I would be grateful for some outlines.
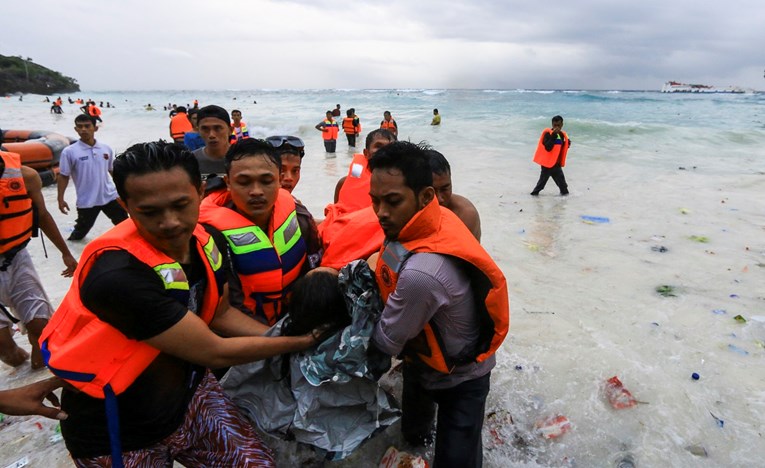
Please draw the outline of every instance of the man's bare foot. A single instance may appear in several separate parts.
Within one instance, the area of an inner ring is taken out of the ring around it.
[[[10,350],[7,352],[0,353],[0,361],[10,366],[15,367],[20,366],[26,362],[29,357],[29,353],[16,345],[15,349]]]

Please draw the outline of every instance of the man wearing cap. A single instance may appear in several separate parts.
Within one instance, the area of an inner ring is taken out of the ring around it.
[[[221,176],[225,173],[224,157],[230,146],[231,122],[228,112],[222,107],[215,105],[209,105],[200,109],[197,115],[199,133],[206,145],[192,152],[199,163],[200,171],[206,181],[205,196],[211,192],[225,187]]]
[[[294,136],[271,136],[265,139],[281,156],[281,168],[280,179],[281,187],[292,194],[300,179],[301,173],[301,164],[305,153],[303,140]],[[299,224],[307,245],[307,260],[311,269],[319,265],[321,258],[321,244],[315,219],[305,205],[293,195]]]

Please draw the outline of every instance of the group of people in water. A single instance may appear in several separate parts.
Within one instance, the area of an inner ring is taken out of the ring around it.
[[[77,466],[138,466],[176,461],[188,466],[273,466],[274,455],[218,382],[229,367],[311,349],[349,324],[348,313],[337,286],[338,274],[350,265],[367,270],[378,300],[368,343],[376,352],[402,359],[402,435],[413,447],[435,442],[434,466],[481,466],[484,411],[496,352],[509,330],[508,291],[505,276],[480,243],[481,232],[479,212],[468,199],[452,192],[451,169],[445,156],[427,145],[397,141],[397,125],[387,110],[379,128],[367,133],[363,152],[355,154],[319,221],[293,194],[300,180],[305,147],[301,138],[285,134],[253,139],[239,111],[210,105],[200,108],[177,107],[168,128],[173,142],[158,141],[135,144],[115,158],[103,153],[112,178],[106,178],[128,218],[87,244],[77,263],[44,207],[36,174],[22,167],[16,154],[2,152],[1,196],[20,186],[23,196],[4,208],[0,231],[3,242],[0,253],[10,265],[18,261],[29,239],[32,205],[43,217],[40,225],[60,251],[73,285],[53,315],[39,279],[29,289],[40,307],[29,315],[37,321],[30,330],[33,366],[47,366],[57,379],[0,395],[0,408],[9,414],[34,413],[60,419],[65,444]],[[543,134],[534,160],[543,167],[536,195],[550,176],[560,186],[568,139],[557,119]],[[60,408],[45,407],[41,401],[65,381]],[[79,133],[83,150],[101,154],[92,132]],[[355,110],[349,109],[346,135],[362,136]],[[6,289],[20,278],[0,271],[0,284]],[[1,290],[0,298],[17,314],[21,306]],[[328,110],[326,120],[315,127],[325,133],[335,116]],[[96,118],[83,114],[77,118],[97,128]],[[20,366],[18,356],[12,362],[0,347],[0,360]],[[32,264],[25,264],[27,276],[36,277]]]

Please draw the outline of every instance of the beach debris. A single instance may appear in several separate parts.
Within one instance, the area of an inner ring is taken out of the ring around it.
[[[664,246],[653,246],[652,245],[651,250],[656,252],[663,253],[667,252],[669,249]]]
[[[655,288],[656,292],[660,295],[664,297],[676,297],[676,294],[674,294],[675,289],[673,286],[669,285],[660,285]]]
[[[703,457],[707,457],[708,455],[707,451],[703,446],[699,445],[690,445],[686,447],[685,448],[685,449],[695,456]]]
[[[545,439],[551,439],[559,437],[569,431],[572,427],[570,421],[565,416],[558,414],[547,416],[540,419],[535,422],[534,427],[535,432]]]
[[[693,235],[692,235],[688,237],[690,238],[688,239],[701,243],[707,243],[709,242],[709,238],[705,236]]]
[[[722,315],[727,314],[727,311],[723,309],[713,309],[712,312],[713,313],[717,315]]]
[[[720,428],[724,427],[724,420],[723,420],[719,418],[710,411],[710,415],[715,419],[716,423]]]
[[[49,440],[51,444],[55,444],[60,442],[63,441],[63,436],[59,433],[51,436],[50,436]]]
[[[698,373],[694,372],[691,374],[691,378],[694,380],[698,380],[700,379],[700,375]]]
[[[623,409],[635,406],[638,402],[632,395],[629,390],[627,390],[617,376],[614,376],[606,381],[605,392],[606,397],[611,405],[615,409]]]
[[[682,208],[679,210],[681,214],[689,214],[691,211],[689,209],[685,208]]]
[[[729,297],[732,298],[739,298],[739,295],[735,294],[730,294]]]
[[[745,323],[748,321],[743,316],[739,314],[732,318],[736,321],[740,323]]]
[[[10,464],[5,467],[8,468],[21,468],[26,466],[29,465],[29,457],[25,456]]]
[[[490,446],[497,447],[506,444],[512,440],[513,435],[511,430],[514,423],[514,421],[511,415],[507,410],[499,409],[499,410],[490,412],[486,417],[486,424],[490,437]]]
[[[390,446],[385,453],[380,461],[379,468],[428,468],[429,466],[427,462],[420,456],[413,455],[406,452],[400,451],[393,446]]]
[[[617,459],[615,465],[616,468],[635,468],[636,464],[633,456],[629,453],[623,455],[617,456]]]
[[[588,224],[600,224],[609,223],[610,221],[608,217],[602,217],[586,215],[580,215],[580,217],[583,221],[584,222]]]
[[[728,344],[728,349],[741,355],[744,356],[748,355],[749,353],[748,351],[737,346],[732,344]]]

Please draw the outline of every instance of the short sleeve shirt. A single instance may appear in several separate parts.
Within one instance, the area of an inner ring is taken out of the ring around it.
[[[91,147],[80,140],[62,150],[59,165],[60,174],[71,178],[76,188],[77,199],[76,206],[80,208],[88,208],[106,205],[117,198],[117,192],[110,173],[112,171],[114,158],[112,149],[107,145],[97,142]]]

